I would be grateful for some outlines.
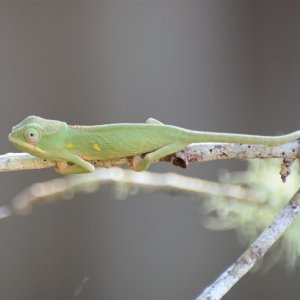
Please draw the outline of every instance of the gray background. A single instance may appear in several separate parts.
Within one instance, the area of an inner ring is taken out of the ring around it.
[[[79,124],[95,124],[119,122],[143,122],[150,116],[171,124],[199,130],[267,134],[275,134],[299,129],[300,65],[300,1],[247,1],[108,1],[104,2],[42,1],[0,2],[0,117],[1,153],[15,150],[6,140],[12,126],[27,116],[33,114]],[[198,202],[183,196],[158,193],[140,193],[123,201],[116,200],[110,187],[88,195],[78,195],[71,201],[63,201],[36,208],[30,215],[0,221],[0,299],[73,299],[73,293],[86,275],[90,277],[77,299],[120,299],[129,300],[192,299],[226,267],[238,257],[242,251],[233,233],[211,232],[202,227]],[[224,299],[299,299],[299,270],[289,275],[279,266],[264,274],[259,273],[247,275]],[[9,203],[15,195],[30,184],[58,176],[51,170],[1,173],[1,204]],[[186,172],[162,163],[151,170],[172,171],[215,180],[221,168],[237,169],[245,166],[237,162],[210,162],[191,166]]]

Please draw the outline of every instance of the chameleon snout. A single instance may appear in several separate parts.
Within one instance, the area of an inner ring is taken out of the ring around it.
[[[8,136],[8,139],[11,143],[13,140],[12,134],[11,132]]]

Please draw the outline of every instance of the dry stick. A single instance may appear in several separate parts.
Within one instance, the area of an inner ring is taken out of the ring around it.
[[[152,191],[167,191],[198,195],[203,194],[219,196],[223,196],[257,204],[261,204],[264,202],[252,191],[246,188],[239,186],[230,184],[218,183],[197,178],[179,175],[174,173],[158,173],[143,171],[142,173],[115,167],[107,169],[98,169],[94,172],[89,174],[79,175],[65,176],[53,179],[49,181],[36,183],[27,188],[15,197],[13,202],[16,212],[21,214],[29,212],[34,205],[40,203],[45,203],[49,198],[52,202],[55,199],[64,198],[64,195],[71,196],[78,192],[93,192],[102,185],[114,183],[118,186],[123,185],[129,189],[136,191],[138,189],[149,189]]]
[[[191,144],[181,151],[180,151],[161,160],[170,161],[174,164],[182,167],[186,167],[188,163],[214,160],[235,159],[268,158],[283,158],[292,161],[299,157],[300,149],[300,145],[299,141],[295,141],[272,147],[262,145],[242,144],[210,143],[205,143]],[[18,170],[47,168],[55,166],[55,162],[35,157],[25,153],[9,153],[4,155],[0,155],[0,172],[16,171]],[[131,164],[132,162],[132,157],[127,157],[116,160],[100,161],[89,161],[97,167],[110,167],[118,165]],[[286,169],[287,165],[286,163],[284,167]]]
[[[195,300],[215,300],[220,299],[252,268],[259,259],[263,257],[266,253],[280,237],[300,212],[300,188],[289,202],[276,216],[273,221],[238,259],[237,261],[221,274],[217,280],[203,291]]]

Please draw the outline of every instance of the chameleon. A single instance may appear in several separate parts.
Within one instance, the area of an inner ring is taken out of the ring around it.
[[[191,143],[205,143],[209,142],[218,143],[223,143],[260,144],[270,146],[278,145],[295,140],[300,138],[300,131],[278,136],[267,136],[227,133],[210,132],[189,130],[171,125],[167,125],[155,119],[150,118],[144,123],[120,123],[89,126],[69,125],[65,122],[54,120],[45,119],[37,116],[29,116],[20,123],[12,128],[12,132],[8,136],[9,141],[18,149],[38,157],[56,162],[55,170],[59,173],[64,174],[72,174],[93,172],[96,168],[88,161],[95,160],[112,160],[127,157],[133,157],[132,168],[136,171],[141,171],[145,170],[154,162],[166,156],[176,152],[184,148]]]

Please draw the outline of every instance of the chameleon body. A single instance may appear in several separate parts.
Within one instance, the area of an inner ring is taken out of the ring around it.
[[[189,144],[194,143],[212,142],[219,143],[242,143],[261,144],[270,146],[282,144],[300,138],[300,131],[280,136],[266,136],[235,134],[194,131],[170,125],[164,124],[152,118],[148,119],[146,123],[124,123],[90,126],[69,125],[64,122],[54,120],[50,120],[35,116],[29,116],[19,124],[13,127],[9,137],[10,142],[20,150],[45,159],[55,161],[57,165],[56,169],[59,173],[66,174],[82,173],[94,171],[94,166],[87,160],[110,160],[133,156],[133,169],[137,171],[142,171],[147,169],[151,163],[156,161],[163,157],[176,152],[184,148]]]

